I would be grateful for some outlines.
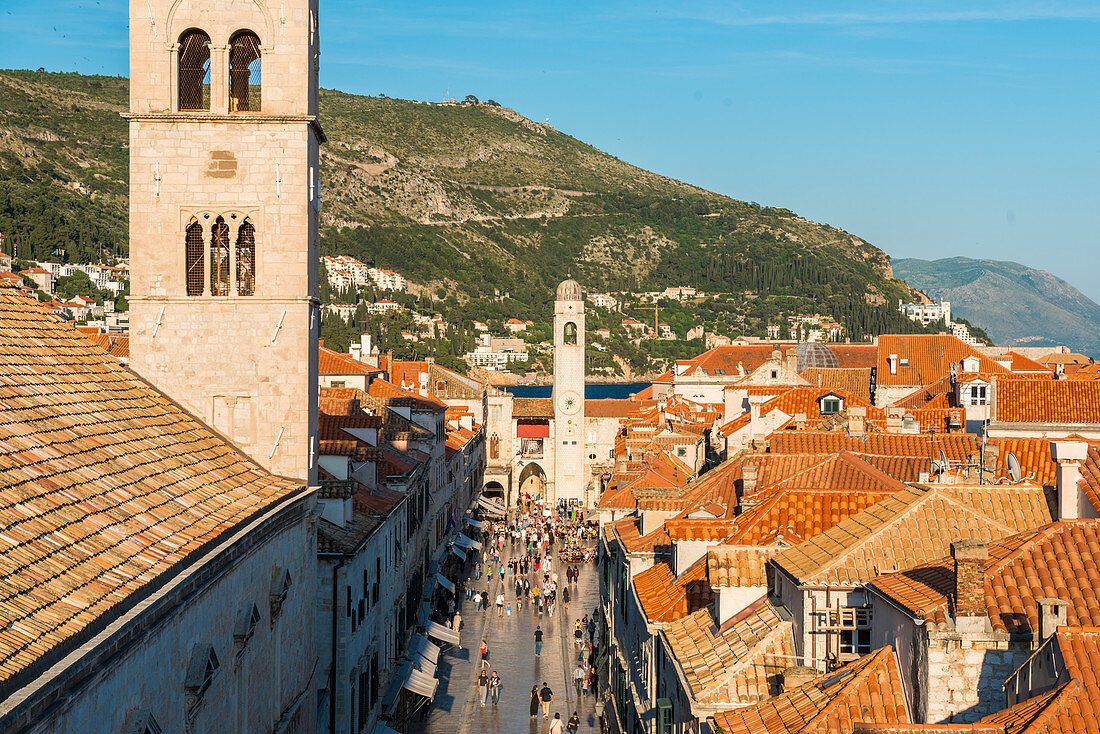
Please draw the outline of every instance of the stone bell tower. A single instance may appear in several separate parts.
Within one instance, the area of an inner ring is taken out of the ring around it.
[[[318,243],[318,160],[324,135],[317,121],[319,47],[316,0],[130,0],[130,154],[131,368],[215,428],[273,473],[313,482],[317,412],[317,343],[320,321],[317,293]]]
[[[562,282],[557,288],[554,315],[554,371],[553,375],[554,433],[555,442],[553,492],[549,499],[584,499],[585,457],[584,424],[585,339],[584,324],[584,296],[579,284],[571,279]]]

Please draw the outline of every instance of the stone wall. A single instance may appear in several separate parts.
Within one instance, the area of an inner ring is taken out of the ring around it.
[[[926,723],[957,722],[970,722],[1005,708],[1004,682],[1031,653],[1030,645],[1011,642],[1007,634],[994,632],[961,634],[956,631],[929,634],[927,660]]]

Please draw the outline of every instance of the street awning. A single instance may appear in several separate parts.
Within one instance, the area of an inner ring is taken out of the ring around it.
[[[413,636],[410,648],[410,657],[413,661],[414,666],[434,672],[435,667],[440,653],[440,648],[418,633]]]
[[[429,699],[433,699],[438,686],[438,680],[432,675],[411,667],[403,685],[404,688],[416,694]]]
[[[454,596],[455,590],[454,584],[451,581],[441,574],[437,573],[436,578],[439,584],[450,593]]]
[[[460,532],[455,540],[455,544],[468,548],[472,548],[480,550],[483,547],[481,542],[474,540]]]
[[[485,530],[487,526],[486,523],[477,520],[470,517],[465,517],[466,523],[477,529],[481,530]]]
[[[506,516],[506,511],[503,505],[500,504],[483,496],[478,497],[478,503],[481,508],[488,512],[502,516]]]
[[[451,550],[455,555],[464,561],[466,560],[466,552],[460,546],[456,545],[452,545]]]
[[[458,646],[460,639],[459,631],[443,626],[435,622],[429,622],[426,629],[427,634],[439,641]]]

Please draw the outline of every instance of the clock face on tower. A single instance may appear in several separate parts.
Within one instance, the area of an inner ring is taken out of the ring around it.
[[[558,408],[562,413],[570,415],[578,413],[582,406],[580,396],[574,391],[569,390],[562,393],[558,400]]]

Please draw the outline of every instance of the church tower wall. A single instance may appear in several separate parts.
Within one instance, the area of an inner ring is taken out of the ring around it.
[[[317,411],[317,342],[320,324],[317,296],[319,146],[324,140],[317,118],[317,0],[153,0],[131,4],[130,221],[131,281],[131,368],[226,436],[271,472],[313,482]]]

